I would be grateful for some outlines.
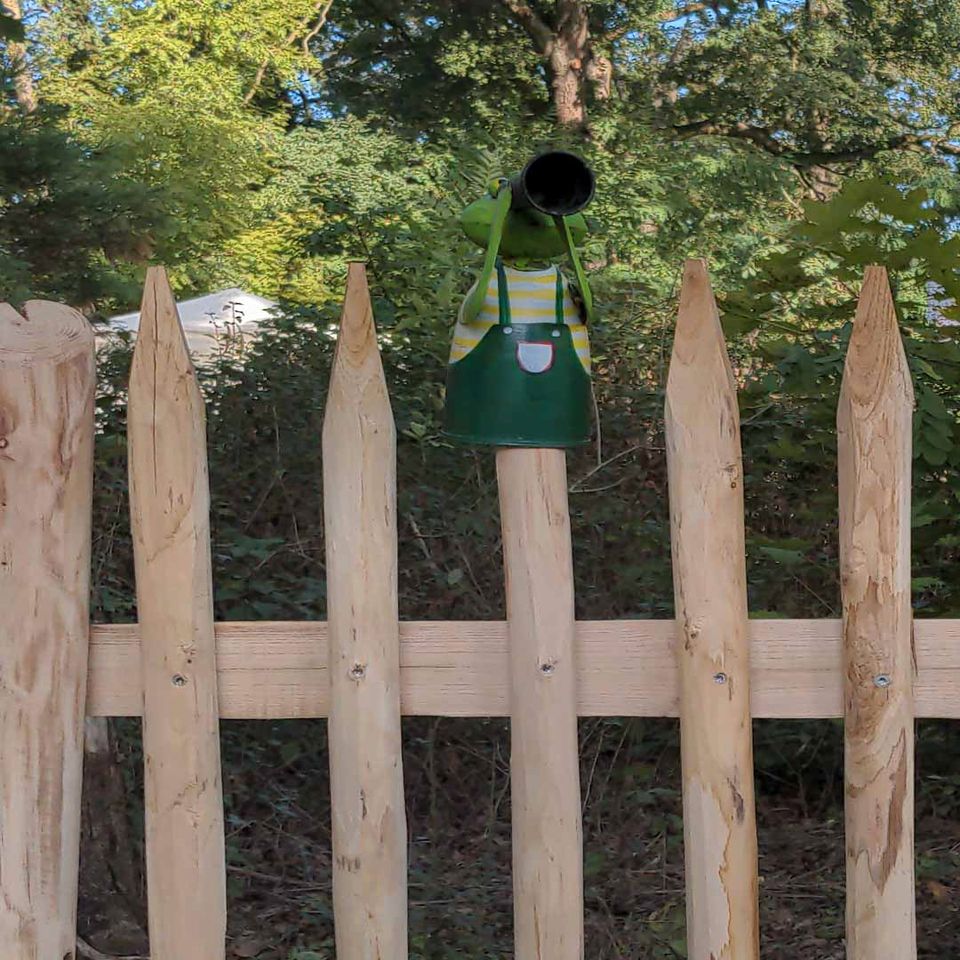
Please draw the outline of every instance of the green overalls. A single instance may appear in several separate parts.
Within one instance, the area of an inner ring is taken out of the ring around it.
[[[502,261],[497,261],[499,323],[489,328],[480,341],[464,358],[448,365],[444,433],[454,440],[474,445],[537,447],[567,447],[587,443],[590,435],[592,406],[590,377],[576,353],[571,330],[564,318],[564,280],[557,270],[554,322],[512,324],[507,278]]]

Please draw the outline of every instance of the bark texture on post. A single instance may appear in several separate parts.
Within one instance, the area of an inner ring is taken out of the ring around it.
[[[913,390],[885,269],[873,266],[866,271],[845,365],[837,417],[839,465],[841,580],[843,609],[845,704],[847,895],[847,955],[850,960],[910,960],[916,956],[914,868],[914,727],[910,541]]]
[[[323,425],[323,468],[327,577],[330,702],[329,729],[333,832],[333,888],[337,955],[354,960],[403,960],[407,955],[407,840],[401,752],[400,653],[398,613],[395,427],[378,348],[364,265],[351,263]]]
[[[204,404],[180,324],[174,298],[163,268],[151,268],[147,275],[130,381],[128,415],[130,498],[139,621],[142,640],[143,725],[147,887],[150,943],[152,960],[216,960],[225,954],[226,904],[224,830],[219,734],[219,715],[210,551],[209,497]]]
[[[759,955],[757,848],[752,751],[749,644],[745,561],[743,482],[737,396],[719,318],[704,261],[690,260],[685,268],[666,394],[666,434],[681,701],[680,706],[688,939],[689,955],[696,960],[755,960]]]
[[[0,955],[6,960],[73,960],[75,947],[84,722],[88,652],[95,374],[93,331],[78,312],[53,302],[27,302],[24,317],[7,304],[0,304],[0,686]]]
[[[506,581],[511,697],[511,760],[515,942],[516,960],[580,960],[583,956],[582,830],[578,749],[573,568],[564,450],[511,448],[496,452]]]

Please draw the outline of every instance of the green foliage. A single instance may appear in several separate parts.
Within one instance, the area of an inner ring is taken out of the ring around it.
[[[399,439],[400,606],[403,618],[488,619],[503,617],[499,524],[492,456],[449,446],[439,432],[449,328],[480,259],[456,219],[494,175],[516,171],[537,149],[560,145],[581,150],[599,176],[584,253],[600,312],[592,331],[600,430],[596,444],[568,458],[579,617],[670,617],[672,602],[662,411],[680,264],[685,256],[708,257],[741,389],[750,606],[757,617],[838,615],[835,412],[844,355],[864,266],[878,261],[890,267],[916,391],[913,557],[915,606],[922,615],[958,615],[960,370],[957,330],[929,312],[932,280],[942,300],[958,300],[958,0],[842,0],[696,3],[687,14],[667,0],[584,1],[587,58],[576,70],[588,123],[560,129],[553,72],[540,34],[562,28],[558,3],[424,0],[154,0],[58,0],[28,6],[25,75],[6,52],[0,139],[0,287],[4,299],[53,296],[93,312],[136,305],[142,260],[165,261],[183,295],[236,284],[283,301],[284,313],[244,354],[228,351],[200,371],[207,398],[217,617],[319,619],[326,603],[318,437],[347,261],[366,261]],[[405,762],[411,830],[412,956],[425,960],[509,953],[509,811],[505,723],[416,720],[406,725]],[[248,954],[271,960],[333,956],[323,724],[224,724],[232,922]],[[684,954],[678,749],[674,724],[611,719],[583,721],[588,942],[594,955],[675,958]],[[791,938],[791,958],[841,956],[842,854],[839,725],[763,722],[754,734],[764,827],[764,929]],[[101,351],[95,515],[94,618],[127,621],[136,617],[126,495],[125,395],[130,344]],[[918,745],[930,772],[919,798],[922,816],[951,816],[959,797],[948,728],[924,725]],[[793,924],[793,870],[806,872],[817,924]],[[938,882],[957,868],[956,856],[928,847],[920,878]],[[15,79],[33,83],[41,110],[26,119]],[[589,76],[601,57],[613,68],[608,90]],[[141,763],[135,733],[124,733],[131,772]],[[263,938],[264,900],[277,938]]]
[[[45,102],[59,107],[73,138],[91,150],[108,149],[123,159],[125,176],[161,193],[168,229],[158,241],[152,254],[172,268],[182,284],[207,283],[212,272],[203,258],[219,256],[225,238],[236,234],[252,220],[251,200],[268,177],[281,143],[282,120],[277,111],[262,113],[246,97],[256,89],[259,68],[292,75],[303,61],[278,38],[286,24],[312,6],[304,0],[274,1],[266,12],[262,3],[182,2],[159,0],[148,3],[55,4],[36,27],[37,65],[42,74],[37,88]]]
[[[956,268],[960,242],[955,233],[953,210],[922,189],[905,189],[882,179],[848,181],[827,204],[806,203],[803,218],[792,226],[779,248],[756,262],[750,282],[724,299],[728,332],[738,334],[738,351],[747,372],[743,400],[744,438],[762,434],[768,440],[755,446],[752,494],[762,495],[757,483],[791,491],[790,529],[807,542],[788,547],[805,566],[804,583],[821,601],[823,614],[835,609],[833,532],[836,402],[856,295],[865,265],[882,262],[890,270],[917,400],[914,431],[914,570],[917,608],[926,615],[950,616],[960,608],[960,598],[945,567],[957,561],[955,519],[960,501],[960,347],[955,307],[934,308],[932,301],[958,302],[960,278]],[[811,568],[828,575],[828,581],[810,580]],[[792,565],[785,555],[773,558],[782,568]]]
[[[829,0],[821,3],[719,4],[724,11],[714,19],[704,13],[683,56],[674,57],[666,75],[678,88],[672,119],[691,132],[728,132],[806,167],[872,157],[893,147],[949,140],[953,132],[950,120],[959,87],[951,56],[960,38],[960,11],[950,0],[932,0],[918,4]]]
[[[138,277],[125,261],[148,254],[153,245],[171,229],[159,192],[128,174],[121,155],[112,149],[86,150],[42,115],[25,118],[11,118],[0,125],[0,285],[4,298],[15,303],[38,296],[83,305],[105,300],[127,302],[138,294]]]

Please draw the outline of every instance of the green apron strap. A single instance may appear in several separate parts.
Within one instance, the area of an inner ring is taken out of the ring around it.
[[[555,324],[560,325],[565,325],[565,312],[564,307],[565,291],[563,278],[559,267],[556,267],[556,288],[555,311]]]
[[[593,307],[592,296],[587,279],[575,247],[570,230],[569,225],[563,216],[554,216],[554,222],[563,240],[574,270],[577,287],[582,298],[587,322],[593,319]]]
[[[506,273],[502,259],[498,259],[496,264],[498,289],[499,310],[498,321],[501,326],[509,326],[511,322],[511,316],[508,287],[506,277]]]

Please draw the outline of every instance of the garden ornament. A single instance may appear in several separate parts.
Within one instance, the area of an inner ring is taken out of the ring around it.
[[[592,316],[592,297],[575,245],[586,235],[586,223],[580,211],[591,201],[596,183],[589,167],[575,154],[554,150],[533,158],[516,178],[494,180],[485,196],[466,207],[459,220],[466,235],[487,251],[479,278],[462,303],[453,336],[447,376],[444,434],[466,444],[506,447],[570,447],[589,441],[592,416],[589,343],[586,323]],[[571,262],[576,282],[571,283],[548,259],[566,254]]]

